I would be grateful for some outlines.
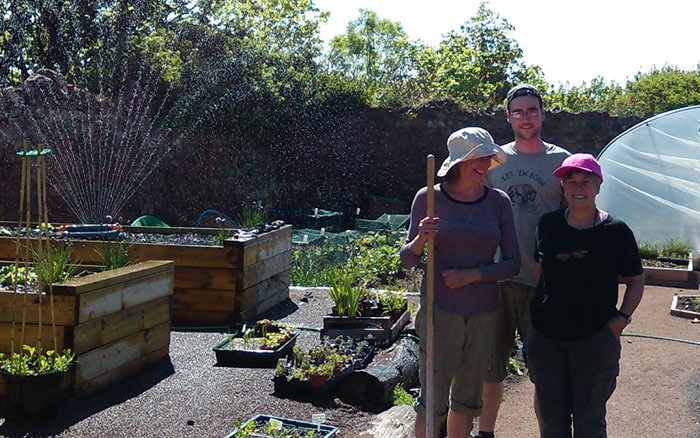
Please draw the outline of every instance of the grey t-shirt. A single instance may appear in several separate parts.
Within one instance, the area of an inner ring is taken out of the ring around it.
[[[535,235],[539,218],[544,214],[562,207],[565,203],[559,179],[553,176],[553,172],[570,153],[566,150],[554,144],[545,143],[546,148],[544,152],[535,154],[529,154],[521,153],[514,148],[514,141],[501,147],[507,155],[507,161],[488,173],[487,182],[490,186],[499,188],[507,193],[511,200],[520,252],[521,267],[519,272],[512,280],[532,287],[536,286],[534,253],[535,249]]]

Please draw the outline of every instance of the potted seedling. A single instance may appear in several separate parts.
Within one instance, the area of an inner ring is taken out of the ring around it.
[[[64,379],[70,368],[75,356],[70,349],[66,349],[61,353],[51,350],[43,350],[24,344],[22,352],[16,352],[9,355],[0,355],[1,364],[0,369],[4,380],[6,396],[6,418],[13,420],[26,421],[39,421],[54,418],[58,413],[59,404],[62,398],[62,388]]]
[[[314,396],[328,391],[343,378],[354,371],[354,361],[353,357],[340,349],[340,344],[332,341],[327,338],[323,338],[321,343],[312,347],[305,351],[299,347],[293,348],[293,358],[288,361],[280,359],[275,370],[273,380],[276,393],[305,397]]]

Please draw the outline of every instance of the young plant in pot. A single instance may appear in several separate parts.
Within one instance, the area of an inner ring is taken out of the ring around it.
[[[74,353],[69,349],[65,349],[60,353],[53,349],[45,349],[42,345],[42,332],[46,324],[41,324],[41,314],[48,311],[41,308],[53,301],[53,283],[62,282],[74,275],[74,270],[68,267],[69,248],[65,245],[38,245],[32,249],[35,265],[30,267],[27,262],[21,270],[17,261],[12,269],[13,299],[16,304],[21,295],[35,294],[39,297],[37,309],[39,316],[39,323],[35,324],[26,320],[27,312],[22,312],[22,320],[19,324],[13,321],[11,335],[12,345],[10,354],[0,353],[0,372],[4,381],[5,389],[6,419],[18,421],[42,421],[56,417],[62,396],[63,381],[75,359]],[[34,347],[24,343],[25,332],[30,327],[37,330]],[[16,337],[20,339],[21,351],[15,351],[14,341]],[[54,329],[53,346],[57,345],[57,337]],[[18,283],[24,283],[20,293]],[[53,321],[49,320],[50,325],[55,328]]]
[[[394,321],[398,320],[401,315],[407,310],[407,300],[403,293],[388,291],[382,294],[379,294],[379,300],[382,311],[382,315],[386,315],[390,316],[391,320]]]
[[[61,354],[53,350],[43,350],[24,344],[22,352],[16,352],[9,355],[0,355],[2,363],[0,369],[4,380],[6,397],[6,418],[17,421],[40,421],[54,418],[58,413],[59,404],[62,397],[62,388],[64,379],[75,357],[71,349],[65,349]]]

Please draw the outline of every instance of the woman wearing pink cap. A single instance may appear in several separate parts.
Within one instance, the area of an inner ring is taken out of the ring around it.
[[[603,180],[600,165],[592,155],[579,153],[566,158],[553,174],[561,180],[568,208],[543,215],[538,224],[535,255],[539,277],[537,291],[531,302],[532,326],[527,339],[530,378],[535,385],[542,417],[541,437],[564,438],[572,436],[572,423],[575,437],[606,437],[606,404],[615,389],[619,367],[621,331],[631,322],[631,316],[641,300],[644,287],[644,275],[635,235],[626,224],[596,207],[595,199]],[[618,310],[619,277],[624,284],[624,297]]]

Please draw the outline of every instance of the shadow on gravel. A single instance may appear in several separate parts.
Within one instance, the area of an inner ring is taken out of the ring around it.
[[[137,396],[175,373],[173,365],[169,357],[150,365],[137,373],[108,386],[86,397],[78,399],[73,398],[63,401],[57,418],[44,422],[20,422],[6,421],[0,425],[0,436],[11,438],[30,437],[45,437],[54,436],[65,431],[75,424],[98,412]],[[5,409],[3,405],[0,409],[0,416],[5,417]]]

